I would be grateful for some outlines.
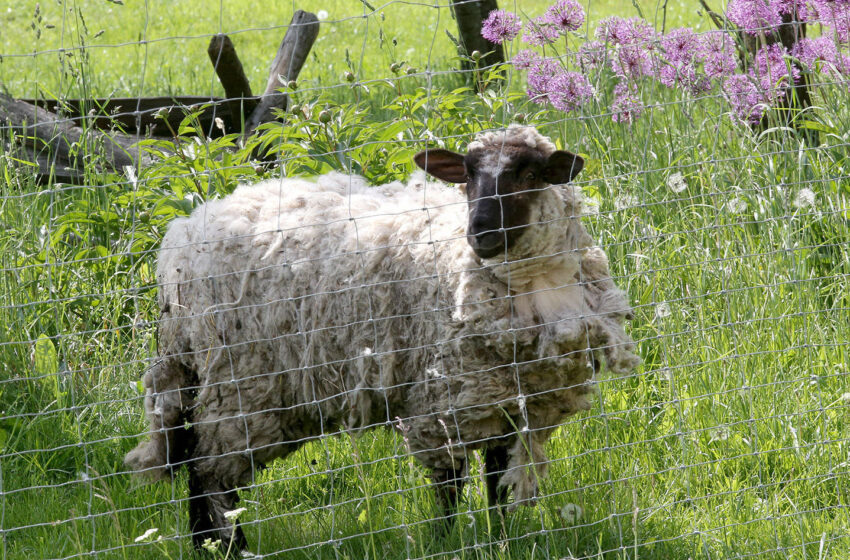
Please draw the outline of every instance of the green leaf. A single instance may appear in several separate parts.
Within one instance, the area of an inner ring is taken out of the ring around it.
[[[56,374],[59,369],[59,361],[55,346],[51,339],[46,334],[41,334],[35,342],[33,353],[33,360],[34,374],[42,376]]]

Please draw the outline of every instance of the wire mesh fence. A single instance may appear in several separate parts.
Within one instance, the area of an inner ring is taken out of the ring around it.
[[[85,2],[4,5],[0,52],[0,172],[0,264],[3,280],[0,340],[0,529],[3,559],[259,557],[380,558],[846,558],[849,552],[850,386],[847,30],[850,7],[844,2],[561,2],[516,2],[483,24],[484,34],[504,51],[504,65],[463,48],[467,12],[447,3],[342,1],[300,5]],[[278,79],[283,104],[249,136],[241,133],[269,75],[269,64],[297,8],[314,14],[320,30],[299,76]],[[209,42],[228,34],[255,94],[228,95],[210,61]]]

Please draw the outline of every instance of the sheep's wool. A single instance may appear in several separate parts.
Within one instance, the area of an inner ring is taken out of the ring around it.
[[[221,481],[224,488],[250,483],[255,468],[323,435],[381,425],[403,429],[411,452],[429,468],[450,468],[471,449],[487,447],[498,437],[512,434],[508,469],[499,483],[512,486],[517,503],[535,496],[537,475],[545,472],[544,442],[566,416],[588,407],[589,382],[603,355],[610,370],[630,371],[638,362],[621,322],[631,313],[624,295],[611,281],[606,257],[581,226],[579,204],[572,186],[551,186],[541,193],[531,215],[534,224],[518,240],[507,256],[481,262],[465,240],[467,202],[458,188],[427,182],[419,174],[407,186],[397,183],[371,188],[359,177],[331,173],[316,180],[282,179],[238,188],[231,196],[199,206],[189,217],[175,220],[164,238],[158,264],[160,322],[158,363],[145,374],[146,408],[151,424],[150,438],[126,457],[130,467],[163,477],[174,460],[170,432],[190,421],[195,429],[197,473]]]

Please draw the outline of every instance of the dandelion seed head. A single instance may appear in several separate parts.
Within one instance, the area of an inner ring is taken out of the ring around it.
[[[725,441],[729,439],[731,433],[728,427],[724,426],[720,426],[715,429],[712,433],[709,443],[717,441]]]
[[[688,186],[681,172],[675,172],[668,177],[667,182],[667,186],[675,193],[680,193],[684,191]]]
[[[803,188],[797,193],[793,202],[795,207],[801,209],[814,206],[815,205],[816,197],[815,193],[809,188]]]
[[[672,312],[670,305],[666,301],[661,303],[657,304],[655,310],[657,318],[661,319],[671,316]]]
[[[735,197],[726,202],[726,207],[727,211],[732,214],[742,214],[747,208],[747,202],[739,197]]]
[[[572,503],[568,503],[561,508],[560,513],[561,518],[569,525],[574,525],[580,521],[583,515],[583,509],[579,505]]]
[[[329,12],[323,9],[319,10],[316,14],[317,19],[321,21],[327,20],[329,16]]]
[[[625,194],[615,198],[614,205],[616,210],[623,210],[637,206],[639,202],[638,198],[634,195],[630,194]]]

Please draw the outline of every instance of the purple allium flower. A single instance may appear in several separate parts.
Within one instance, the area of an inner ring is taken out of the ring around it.
[[[584,71],[593,70],[602,66],[605,62],[607,57],[606,54],[607,50],[605,44],[599,41],[587,41],[579,47],[579,59],[581,66]]]
[[[808,21],[809,13],[808,11],[807,0],[774,0],[780,14],[791,14],[794,21],[803,22]]]
[[[548,97],[550,102],[554,108],[565,112],[569,112],[578,109],[595,95],[594,89],[589,83],[584,75],[576,72],[562,72],[551,79],[548,85],[550,91]]]
[[[624,45],[615,49],[611,55],[611,66],[613,71],[620,77],[633,80],[644,76],[653,75],[653,60],[648,52],[638,45]]]
[[[498,44],[515,39],[521,30],[522,26],[519,16],[504,10],[494,10],[489,13],[487,19],[483,22],[481,33],[483,37],[492,43]]]
[[[544,17],[539,17],[531,20],[527,23],[523,37],[523,41],[529,44],[537,46],[542,46],[553,43],[560,35],[560,31],[554,24]]]
[[[818,21],[825,26],[833,29],[840,43],[845,43],[850,42],[850,1],[846,0],[811,0],[817,14]]]
[[[742,74],[736,74],[725,79],[722,88],[724,95],[731,106],[735,116],[743,122],[757,124],[761,119],[767,104],[757,85],[750,76]]]
[[[643,113],[644,107],[640,102],[636,88],[626,82],[620,82],[615,86],[614,91],[615,96],[611,106],[612,114],[612,121],[617,122],[631,124]]]
[[[524,70],[529,69],[533,64],[541,59],[539,55],[536,52],[529,49],[522,49],[512,58],[512,62],[517,69]]]
[[[611,17],[601,20],[597,28],[596,35],[599,40],[614,45],[637,45],[645,47],[656,40],[657,36],[655,30],[643,19],[636,17],[626,19],[618,17]]]
[[[777,0],[729,0],[726,11],[727,18],[733,23],[749,34],[757,35],[761,32],[778,26],[782,20]]]
[[[665,85],[672,88],[678,86],[682,87],[694,93],[706,91],[710,86],[709,81],[697,71],[696,65],[701,45],[699,37],[691,28],[678,28],[672,30],[660,40],[665,56],[665,64],[658,72],[660,81]]]
[[[585,14],[581,5],[574,0],[559,0],[549,8],[543,17],[558,28],[562,34],[578,30],[584,22],[585,18]]]
[[[666,56],[667,61],[673,64],[678,64],[682,63],[691,64],[696,58],[700,50],[700,40],[698,35],[690,28],[676,28],[670,30],[666,35],[661,38],[661,45]]]
[[[540,104],[552,103],[549,96],[552,90],[551,84],[553,79],[564,71],[556,60],[549,59],[541,59],[532,62],[528,71],[527,82],[529,99],[534,102]]]
[[[780,44],[776,43],[759,49],[754,58],[750,73],[758,79],[762,90],[771,98],[775,99],[781,96],[788,87],[799,80],[800,74],[799,69],[786,60],[787,50]]]
[[[704,62],[704,72],[709,79],[714,79],[720,77],[729,75],[735,72],[738,64],[736,56],[736,47],[734,42],[726,32],[722,31],[711,31],[702,35],[701,40],[701,47],[699,55],[700,59]]]
[[[838,60],[838,49],[834,40],[831,37],[825,36],[814,38],[802,38],[794,45],[791,54],[801,61],[805,66],[811,69],[815,69],[817,62],[822,62],[828,65],[834,65]]]
[[[682,63],[677,65],[666,65],[659,71],[658,76],[659,80],[666,86],[672,88],[678,86],[694,94],[703,93],[711,89],[711,82],[706,76],[699,72],[693,64]]]

